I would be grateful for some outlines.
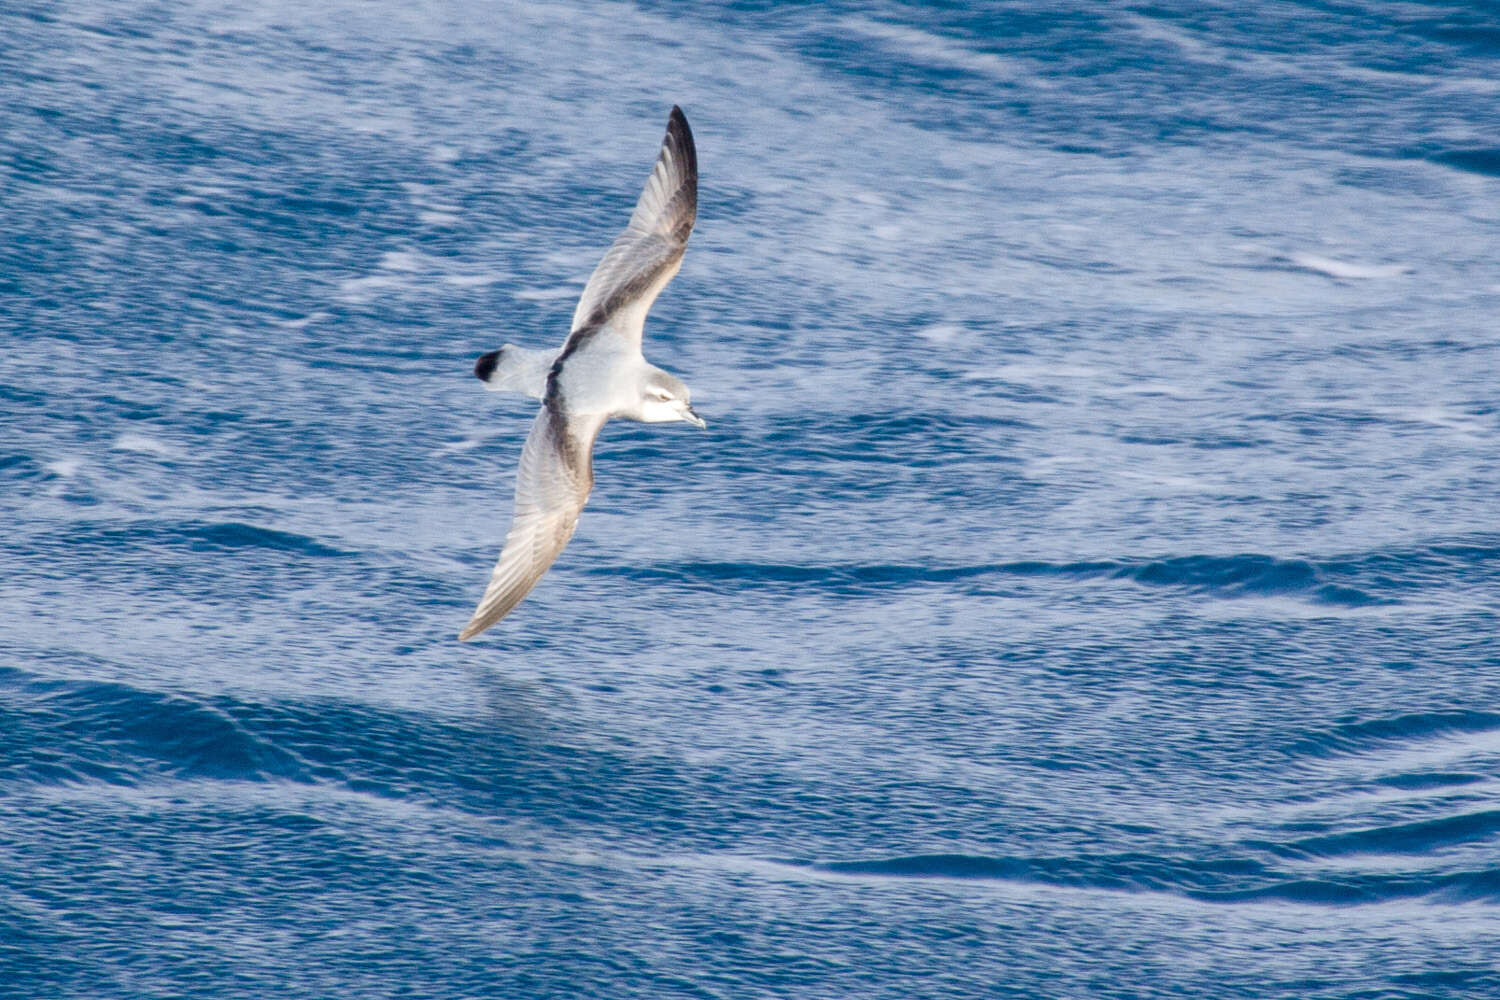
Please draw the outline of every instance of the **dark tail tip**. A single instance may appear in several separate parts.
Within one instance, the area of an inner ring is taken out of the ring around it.
[[[496,369],[501,352],[500,350],[495,350],[478,357],[474,367],[474,374],[482,381],[487,382]]]

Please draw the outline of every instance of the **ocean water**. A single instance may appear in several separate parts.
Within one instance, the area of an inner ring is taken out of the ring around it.
[[[1474,998],[1500,995],[1500,20],[1484,3],[819,4],[0,2],[0,997]],[[482,392],[472,359],[504,342],[560,345],[581,283],[627,217],[676,102],[693,122],[702,172],[699,221],[682,270],[647,322],[647,356],[685,379],[710,427],[611,425],[599,440],[596,493],[562,559],[518,611],[474,645],[457,644],[508,526],[513,468],[535,404]]]

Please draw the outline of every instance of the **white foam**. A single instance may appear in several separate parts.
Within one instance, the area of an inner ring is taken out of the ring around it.
[[[1474,76],[1463,77],[1384,70],[1346,62],[1337,55],[1312,55],[1295,58],[1263,52],[1236,50],[1212,43],[1166,22],[1142,15],[1130,14],[1122,18],[1124,25],[1140,37],[1173,46],[1184,59],[1202,64],[1234,67],[1272,78],[1308,79],[1331,78],[1409,87],[1439,93],[1493,94],[1500,90],[1500,81]]]
[[[71,478],[77,474],[83,463],[81,459],[75,458],[65,458],[46,463],[44,467],[46,471],[61,478]]]
[[[1148,40],[1161,42],[1175,47],[1184,58],[1190,61],[1214,65],[1223,65],[1229,61],[1228,55],[1223,50],[1201,40],[1188,32],[1164,22],[1144,16],[1132,14],[1122,18],[1126,25],[1138,35]]]
[[[484,438],[471,436],[457,441],[445,443],[432,453],[436,455],[454,454],[469,451],[479,447],[484,443]]]
[[[1411,273],[1412,269],[1404,265],[1394,264],[1368,264],[1331,258],[1309,253],[1293,253],[1289,259],[1295,266],[1327,275],[1338,279],[1363,280],[1391,278]]]
[[[1004,82],[1023,83],[1033,87],[1049,87],[1049,82],[1039,77],[1021,61],[967,47],[959,41],[913,28],[856,16],[842,19],[839,25],[846,30],[882,42],[908,56],[929,64],[946,65]]]
[[[382,291],[407,287],[408,281],[385,275],[373,275],[368,277],[346,279],[340,283],[340,293],[346,299],[357,301],[366,301],[375,294]]]
[[[941,345],[950,343],[965,333],[964,327],[956,324],[938,323],[921,328],[915,332],[916,336],[928,342]]]
[[[507,275],[497,272],[484,272],[486,273],[463,274],[445,274],[441,280],[448,285],[462,288],[487,286],[501,280]]]
[[[180,456],[179,450],[164,442],[147,436],[135,433],[126,433],[117,437],[111,446],[111,450],[132,452],[151,455],[162,458],[171,458]]]
[[[1488,424],[1474,415],[1458,409],[1439,405],[1392,411],[1396,418],[1445,428],[1473,436],[1489,435],[1491,429]]]
[[[547,301],[568,298],[575,298],[580,294],[580,290],[575,286],[557,286],[548,288],[536,288],[522,289],[512,292],[513,297],[525,301]]]
[[[414,283],[410,276],[432,270],[428,260],[422,253],[406,250],[386,251],[377,263],[377,273],[362,277],[346,279],[340,283],[340,292],[344,298],[356,301],[365,301],[383,291],[412,288]]]
[[[425,265],[422,254],[409,251],[389,251],[382,255],[378,267],[383,270],[403,272],[416,272],[424,269]]]
[[[1130,469],[1123,469],[1115,474],[1118,479],[1149,484],[1180,495],[1212,494],[1221,495],[1229,491],[1231,487],[1227,481],[1205,476],[1187,476],[1173,475],[1152,471],[1137,471]]]
[[[304,328],[313,323],[328,318],[329,314],[319,311],[297,319],[277,321],[275,324],[286,329],[299,330]]]

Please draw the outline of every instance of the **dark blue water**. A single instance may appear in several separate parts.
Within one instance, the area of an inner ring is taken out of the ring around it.
[[[403,4],[6,3],[0,12],[0,995],[18,997],[1418,998],[1500,996],[1500,125],[1500,25],[1490,4],[985,5]],[[687,380],[710,429],[613,424],[600,439],[595,497],[562,561],[512,617],[473,646],[453,640],[481,592],[510,516],[511,475],[534,405],[482,392],[472,359],[501,343],[560,344],[582,280],[629,213],[675,101],[694,123],[702,170],[700,221],[683,268],[647,323],[647,356]]]

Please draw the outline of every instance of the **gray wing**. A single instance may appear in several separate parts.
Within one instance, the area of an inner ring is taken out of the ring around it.
[[[578,519],[592,487],[592,447],[599,426],[572,427],[553,405],[545,405],[535,420],[523,448],[517,475],[513,520],[488,585],[470,621],[459,634],[459,640],[470,640],[502,619],[532,590],[572,537]]]
[[[580,334],[589,335],[605,327],[630,339],[638,350],[645,316],[660,291],[677,272],[696,217],[697,199],[697,162],[694,141],[684,114],[674,105],[656,164],[624,232],[615,240],[591,276],[573,315],[569,345]]]

